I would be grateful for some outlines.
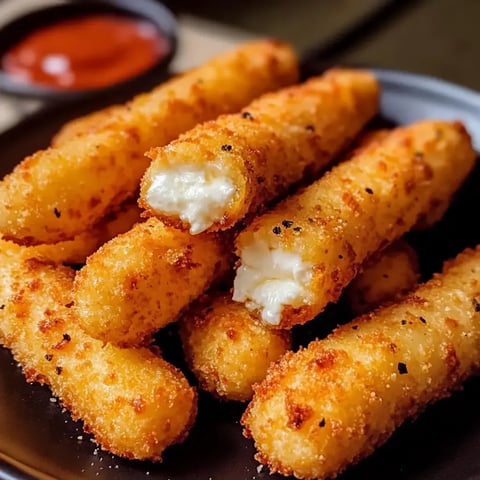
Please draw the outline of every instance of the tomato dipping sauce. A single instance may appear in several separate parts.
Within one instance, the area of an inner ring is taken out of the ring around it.
[[[149,22],[138,18],[109,14],[93,14],[87,16],[65,20],[44,27],[34,31],[7,51],[2,59],[2,68],[4,72],[20,81],[32,84],[38,84],[64,90],[82,90],[109,86],[143,73],[168,54],[170,48],[169,41],[156,26]]]

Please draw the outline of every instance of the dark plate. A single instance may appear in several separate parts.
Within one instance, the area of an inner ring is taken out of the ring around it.
[[[284,478],[277,476],[269,476],[265,469],[258,472],[252,444],[242,437],[239,421],[243,406],[236,404],[221,404],[201,394],[198,420],[186,442],[167,451],[163,464],[127,461],[99,451],[82,431],[81,423],[74,423],[51,398],[48,388],[27,384],[8,351],[0,349],[0,479],[46,478],[71,479],[76,478],[186,480],[243,480]],[[417,421],[404,425],[387,443],[368,459],[347,471],[341,479],[440,480],[471,480],[480,478],[480,378],[476,377],[467,382],[465,389],[429,408]],[[463,119],[474,137],[476,148],[480,151],[480,96],[474,92],[430,78],[390,71],[377,71],[383,84],[382,116],[388,121],[401,124],[428,117]],[[442,260],[480,242],[477,207],[480,203],[480,166],[476,170],[462,189],[443,221],[431,231],[411,237],[421,254],[423,267],[426,274],[439,268]],[[14,128],[0,136],[1,174],[5,173],[25,155],[47,144],[50,137],[65,120],[85,111],[85,105],[76,105],[64,110],[57,109],[42,113]],[[328,315],[296,333],[298,338],[304,338],[316,329],[315,324],[328,325]]]

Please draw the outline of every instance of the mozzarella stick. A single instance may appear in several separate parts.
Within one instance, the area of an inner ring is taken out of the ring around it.
[[[189,229],[191,234],[227,229],[243,218],[246,214],[254,212],[286,191],[290,187],[304,178],[313,179],[359,132],[378,110],[379,86],[373,75],[365,71],[336,69],[302,84],[266,95],[253,102],[240,113],[222,116],[215,120],[196,127],[165,147],[152,149],[146,154],[153,160],[142,181],[140,203],[148,212],[175,226]]]
[[[85,115],[67,122],[54,136],[51,142],[51,146],[58,146],[67,142],[76,137],[99,131],[109,125],[117,115],[125,112],[126,105],[113,105],[105,108]]]
[[[56,266],[43,259],[30,258],[28,250],[8,249],[2,244],[0,248],[0,342],[10,349],[22,368],[28,382],[38,382],[49,385],[52,391],[70,411],[73,418],[84,420],[84,430],[92,434],[101,447],[113,453],[127,458],[159,461],[165,448],[184,439],[196,415],[196,394],[181,372],[147,349],[122,349],[90,338],[78,327],[72,314],[71,291],[74,271],[66,267]]]
[[[192,237],[188,233],[166,226],[157,219],[153,218],[135,226],[128,232],[113,239],[88,258],[86,265],[76,276],[74,291],[75,310],[80,324],[88,334],[105,342],[133,346],[140,344],[158,329],[175,320],[186,306],[205,291],[214,281],[220,279],[232,265],[232,241],[214,234],[208,234]]]
[[[353,313],[357,315],[374,309],[387,301],[391,301],[404,295],[414,288],[418,283],[420,275],[418,259],[416,252],[405,240],[397,240],[385,249],[369,258],[362,267],[361,271],[348,286],[345,293]]]
[[[206,294],[204,298],[185,313],[180,320],[180,335],[187,362],[198,380],[201,388],[220,398],[228,400],[245,401],[250,400],[253,394],[252,385],[264,379],[269,366],[291,348],[291,334],[287,331],[269,329],[256,319],[243,305],[233,302],[228,294],[217,293],[215,294]]]
[[[84,264],[88,256],[92,254],[103,244],[117,235],[126,232],[137,222],[141,221],[140,210],[136,203],[137,202],[127,201],[120,207],[107,215],[96,225],[90,230],[76,235],[73,239],[64,241],[54,244],[41,244],[25,247],[17,245],[18,249],[28,249],[28,254],[34,257],[40,257],[51,261],[58,264],[75,265]],[[14,248],[14,242],[0,239],[0,243],[6,242],[10,248]]]
[[[236,246],[240,261],[234,283],[234,300],[244,302],[248,308],[260,311],[263,321],[274,327],[285,328],[304,323],[319,314],[328,303],[336,301],[342,290],[354,277],[363,262],[375,252],[400,237],[414,226],[419,217],[439,198],[450,199],[474,166],[475,156],[468,133],[460,122],[427,121],[396,129],[378,139],[369,140],[353,155],[306,189],[286,199],[269,212],[255,219],[237,238]]]
[[[405,420],[413,418],[429,404],[448,395],[480,367],[480,248],[467,250],[445,266],[444,271],[406,297],[401,303],[380,309],[339,328],[324,340],[315,341],[295,354],[289,353],[276,365],[271,368],[265,381],[256,387],[254,397],[242,420],[246,435],[254,438],[258,452],[255,458],[270,466],[271,471],[304,479],[333,478],[351,464],[358,462],[387,440]]]
[[[68,239],[90,227],[116,205],[134,195],[149,161],[143,153],[153,146],[164,145],[198,123],[214,118],[222,113],[237,111],[260,94],[295,82],[298,77],[297,59],[289,46],[277,41],[261,41],[247,44],[217,57],[200,67],[161,85],[149,93],[137,96],[110,120],[105,127],[87,134],[76,136],[65,142],[34,154],[23,161],[0,184],[0,232],[7,238],[24,244],[52,243]]]

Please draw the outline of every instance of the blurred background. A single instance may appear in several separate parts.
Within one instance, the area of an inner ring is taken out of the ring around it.
[[[277,36],[290,41],[303,53],[317,48],[319,55],[329,53],[332,60],[413,71],[441,77],[480,90],[480,44],[478,32],[480,21],[480,0],[262,0],[223,1],[219,0],[169,0],[168,4],[178,12],[183,12],[257,34]],[[349,42],[337,42],[345,35],[353,31],[358,34],[352,36]]]
[[[240,42],[256,37],[273,36],[292,42],[303,58],[321,65],[341,64],[382,67],[421,73],[445,79],[480,91],[480,43],[477,32],[480,19],[480,0],[211,0],[164,0],[165,4],[176,14],[179,26],[179,43],[177,53],[171,67],[172,72],[181,71],[200,63],[220,51],[225,50]],[[0,92],[0,131],[4,130],[25,116],[41,108],[43,103],[36,100],[19,100],[7,97]],[[64,3],[68,0],[0,0],[0,27],[19,12],[53,3]]]

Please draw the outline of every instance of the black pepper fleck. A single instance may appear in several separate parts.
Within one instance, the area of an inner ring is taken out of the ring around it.
[[[426,324],[427,323],[425,318],[421,316],[420,315],[419,319],[422,323]]]
[[[69,334],[65,333],[63,335],[63,339],[68,342],[72,341],[71,340],[71,338]]]
[[[474,297],[472,302],[474,307],[475,312],[480,312],[480,301],[478,297]]]
[[[339,259],[343,259],[343,255],[339,254],[338,257]]]
[[[65,305],[66,308],[70,308],[74,305],[74,301],[72,301],[66,304]]]
[[[285,228],[289,228],[293,225],[293,221],[288,220],[284,220],[283,219],[282,224]]]
[[[53,355],[51,354],[47,354],[46,353],[45,358],[47,361],[51,361],[53,359]]]
[[[224,151],[231,151],[233,149],[232,145],[227,144],[223,144],[225,145],[222,145],[221,149]]]
[[[358,325],[353,325],[352,328],[353,330],[357,330],[358,329]]]
[[[61,213],[55,206],[54,211],[54,213],[57,218],[60,218],[61,214]]]
[[[310,132],[314,132],[315,131],[315,127],[312,125],[307,125],[305,128],[306,130]]]
[[[3,305],[0,305],[0,310],[3,310],[4,309],[6,305],[5,304],[1,304]]]
[[[59,375],[62,373],[63,369],[61,366],[57,366],[55,369],[55,370],[58,376]]]
[[[401,319],[401,324],[404,325],[408,324],[407,323],[407,320],[403,319],[402,321]]]
[[[273,233],[277,235],[281,233],[281,228],[279,226],[275,226],[272,230]]]
[[[325,418],[321,418],[323,419],[319,422],[319,427],[323,428],[324,426],[325,428],[326,422]]]
[[[242,116],[242,118],[247,119],[253,120],[253,117],[251,113],[247,111],[241,114]]]
[[[366,188],[365,189],[366,193],[370,194],[371,195],[374,193],[372,189],[368,187]]]
[[[299,226],[295,227],[292,229],[296,232],[299,232],[303,229]]]
[[[408,370],[406,364],[402,362],[399,362],[397,367],[398,369],[399,374],[403,375],[404,374],[408,374]]]

